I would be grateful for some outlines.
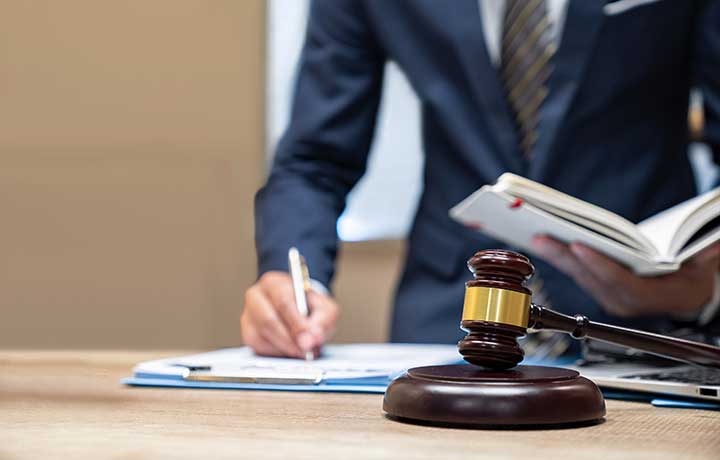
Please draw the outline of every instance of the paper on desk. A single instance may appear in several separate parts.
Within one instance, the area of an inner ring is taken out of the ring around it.
[[[381,344],[354,344],[350,345],[331,345],[324,347],[322,357],[310,362],[296,359],[259,357],[246,347],[225,349],[199,354],[151,361],[138,364],[135,368],[133,377],[123,382],[130,384],[144,384],[157,386],[163,382],[176,381],[171,385],[158,386],[181,386],[204,387],[206,382],[189,382],[185,380],[189,370],[199,369],[206,374],[227,375],[250,375],[272,377],[287,377],[311,379],[313,376],[322,375],[318,382],[327,385],[387,385],[391,378],[410,367],[437,364],[444,364],[462,361],[455,345]],[[232,384],[212,387],[245,388],[247,384],[237,385]]]
[[[249,348],[230,348],[200,354],[143,362],[134,367],[134,376],[121,380],[126,385],[153,387],[253,390],[307,391],[369,393],[383,393],[392,378],[410,367],[461,362],[456,345],[376,344],[354,344],[350,345],[330,345],[325,347],[323,357],[310,363],[303,360],[257,357]],[[319,384],[308,385],[296,384],[268,384],[201,381],[190,381],[183,378],[189,367],[204,368],[214,366],[222,372],[243,370],[243,366],[254,366],[255,371],[265,368],[283,375],[299,370],[303,372],[328,372]],[[603,388],[605,398],[651,402],[658,407],[687,407],[717,410],[720,406],[705,402],[658,399],[657,395],[636,393]],[[570,366],[578,357],[569,357],[551,361],[529,357],[522,364]]]

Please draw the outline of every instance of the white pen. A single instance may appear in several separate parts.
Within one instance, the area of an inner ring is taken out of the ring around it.
[[[291,247],[288,252],[289,271],[291,276],[297,309],[301,316],[306,317],[310,314],[307,302],[306,291],[310,289],[309,271],[304,259],[300,254],[297,248]],[[305,360],[313,360],[314,356],[313,351],[305,351]]]

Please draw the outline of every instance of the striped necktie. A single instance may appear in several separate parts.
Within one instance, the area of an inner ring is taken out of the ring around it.
[[[501,77],[516,122],[520,140],[520,146],[526,158],[529,159],[532,148],[538,137],[539,109],[548,93],[547,83],[552,70],[551,58],[557,48],[550,33],[550,23],[547,13],[545,0],[507,0],[504,18],[501,51]]]

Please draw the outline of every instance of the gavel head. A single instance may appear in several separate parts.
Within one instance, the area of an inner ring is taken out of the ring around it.
[[[458,349],[465,360],[473,364],[493,369],[507,369],[515,366],[523,359],[524,353],[517,339],[525,335],[529,321],[531,298],[531,292],[525,285],[534,272],[534,268],[527,257],[515,252],[503,250],[484,250],[476,253],[468,262],[468,267],[475,277],[472,281],[467,281],[461,327],[468,335],[459,342]]]

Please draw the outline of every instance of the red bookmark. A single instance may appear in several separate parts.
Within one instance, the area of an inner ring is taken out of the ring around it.
[[[523,200],[519,198],[516,198],[514,202],[509,205],[509,208],[514,209],[518,208],[523,204]]]
[[[468,222],[464,225],[466,225],[466,227],[479,231],[483,229],[484,225],[482,223],[476,222]]]

